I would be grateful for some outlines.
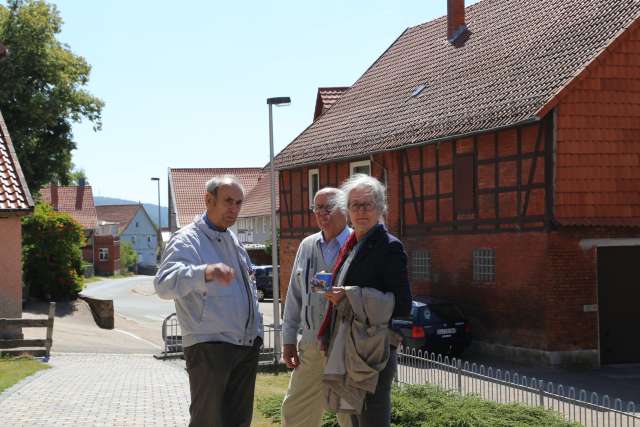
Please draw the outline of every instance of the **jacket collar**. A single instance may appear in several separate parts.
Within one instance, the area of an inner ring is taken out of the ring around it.
[[[376,245],[378,241],[386,235],[386,228],[384,224],[375,224],[364,237],[358,252],[352,262],[353,263],[357,261],[368,253],[368,250]]]

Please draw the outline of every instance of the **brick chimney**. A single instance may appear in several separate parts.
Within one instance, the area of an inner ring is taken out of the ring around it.
[[[50,183],[51,203],[52,206],[54,210],[58,210],[58,205],[59,201],[58,196],[58,186],[56,181],[55,180]]]
[[[447,0],[447,38],[450,42],[454,43],[458,37],[466,31],[465,18],[465,0]]]

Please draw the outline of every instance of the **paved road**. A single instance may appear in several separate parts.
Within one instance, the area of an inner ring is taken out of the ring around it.
[[[114,303],[114,310],[118,315],[141,324],[151,323],[155,325],[162,322],[167,316],[175,311],[175,306],[173,300],[163,300],[156,295],[153,283],[153,276],[134,276],[129,278],[119,279],[107,279],[89,286],[82,294],[101,299],[112,299]],[[267,300],[259,304],[265,324],[273,323],[273,300]]]

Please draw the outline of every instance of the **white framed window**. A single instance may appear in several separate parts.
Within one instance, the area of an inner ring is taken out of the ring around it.
[[[368,175],[371,175],[371,164],[370,160],[364,160],[362,161],[351,162],[350,165],[350,175],[357,174],[355,173],[360,173]]]
[[[320,187],[319,173],[319,169],[311,169],[308,171],[308,175],[309,203],[309,208],[312,209],[313,205],[314,195],[319,191]]]
[[[99,248],[99,260],[102,261],[108,261],[109,259],[109,248]]]
[[[413,278],[417,280],[430,280],[432,276],[432,266],[431,255],[429,251],[417,250],[412,253],[411,272]]]
[[[473,281],[480,283],[494,283],[496,279],[496,250],[492,248],[479,248],[473,250]]]
[[[262,232],[265,233],[269,230],[266,229],[268,228],[267,226],[270,220],[270,218],[269,216],[265,216],[264,218],[263,216],[263,225]]]
[[[134,235],[135,236],[131,236],[131,241],[134,246],[136,243],[136,236]]]

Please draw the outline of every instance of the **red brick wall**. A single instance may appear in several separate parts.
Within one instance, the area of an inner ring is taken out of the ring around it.
[[[630,218],[640,220],[640,27],[636,26],[629,33],[622,36],[622,40],[610,47],[588,71],[587,76],[577,83],[560,102],[557,108],[557,140],[556,217],[561,218]]]
[[[597,318],[595,313],[583,313],[583,305],[597,303],[595,248],[584,252],[579,246],[579,237],[559,232],[529,232],[525,233],[505,233],[486,235],[458,235],[438,236],[416,239],[409,236],[405,238],[406,249],[410,256],[414,249],[428,250],[432,257],[432,270],[438,278],[434,281],[412,281],[413,292],[417,295],[430,295],[449,299],[459,304],[471,319],[475,337],[489,342],[548,350],[592,349],[597,347]],[[477,248],[494,248],[496,252],[496,283],[473,283],[472,266],[472,251]]]
[[[112,275],[120,270],[120,243],[119,238],[108,235],[109,236],[95,236],[94,241],[94,268],[96,274],[107,275]],[[107,261],[101,261],[99,257],[100,248],[108,248],[109,254]]]

